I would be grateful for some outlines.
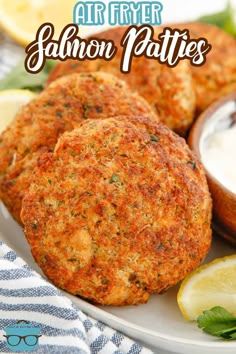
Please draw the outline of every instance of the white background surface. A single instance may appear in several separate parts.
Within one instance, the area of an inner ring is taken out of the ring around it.
[[[163,4],[163,8],[162,17],[163,23],[172,22],[176,22],[188,20],[195,20],[199,16],[212,13],[223,10],[226,6],[228,1],[226,0],[190,0],[192,1],[184,0],[158,0]],[[231,4],[236,8],[236,0],[231,0]],[[236,9],[235,12],[236,14]]]

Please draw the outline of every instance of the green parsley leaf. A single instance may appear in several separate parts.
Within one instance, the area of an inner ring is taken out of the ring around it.
[[[158,142],[159,140],[160,139],[156,136],[152,134],[150,134],[150,137],[151,141]]]
[[[232,6],[229,0],[228,3],[225,9],[225,10],[210,15],[206,15],[199,18],[198,20],[201,22],[212,24],[217,26],[226,32],[236,37],[236,22],[234,18],[234,15],[235,11]]]
[[[187,164],[191,166],[193,170],[196,170],[197,169],[197,165],[195,161],[188,161]]]
[[[45,64],[45,66],[42,71],[36,74],[32,74],[28,73],[25,69],[23,60],[19,62],[17,66],[12,69],[11,72],[6,75],[0,82],[0,90],[13,89],[27,89],[36,92],[42,91],[48,78],[50,72],[56,63],[56,61],[48,59]]]
[[[202,315],[199,316],[197,320],[198,326],[200,328],[205,332],[214,336],[220,337],[224,339],[233,340],[231,339],[236,339],[236,317],[230,314],[227,310],[220,306],[216,306],[209,310],[205,310]]]
[[[114,183],[119,181],[119,176],[117,174],[113,174],[110,180],[110,183]]]

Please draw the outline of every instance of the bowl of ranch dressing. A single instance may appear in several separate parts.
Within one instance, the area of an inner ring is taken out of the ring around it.
[[[191,148],[196,152],[204,167],[213,201],[213,228],[222,236],[231,242],[236,245],[236,91],[226,96],[214,103],[204,112],[199,116],[191,130],[188,141]]]

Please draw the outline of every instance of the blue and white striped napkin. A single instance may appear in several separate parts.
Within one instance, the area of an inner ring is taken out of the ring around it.
[[[40,333],[38,340],[38,348],[32,352],[39,354],[48,354],[52,353],[59,354],[63,353],[74,354],[100,353],[109,354],[151,354],[150,350],[145,348],[122,334],[85,314],[73,305],[70,300],[66,297],[55,287],[50,284],[34,271],[12,250],[0,240],[0,353],[12,353],[13,351],[9,345],[5,336],[10,329],[14,328],[19,321],[28,321],[30,329],[36,328]],[[25,339],[21,337],[21,342]]]

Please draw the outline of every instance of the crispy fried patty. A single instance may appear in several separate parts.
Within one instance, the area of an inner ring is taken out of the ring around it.
[[[161,64],[155,59],[149,59],[144,56],[137,58],[133,58],[131,72],[128,74],[121,73],[120,68],[121,57],[123,49],[120,45],[121,39],[128,27],[116,27],[97,34],[96,37],[100,39],[113,40],[118,49],[117,55],[110,61],[106,61],[101,59],[80,61],[70,60],[58,63],[49,76],[49,83],[59,77],[75,72],[84,72],[103,71],[111,73],[124,80],[129,84],[132,89],[136,91],[148,101],[159,115],[162,122],[183,136],[190,126],[193,120],[195,109],[195,95],[189,62],[185,61],[180,62],[176,68],[169,68],[168,66]],[[154,37],[157,38],[160,28]]]
[[[70,131],[77,126],[84,120],[89,118],[98,119],[104,119],[110,116],[134,114],[149,114],[151,119],[158,120],[156,115],[144,99],[129,90],[127,85],[122,81],[111,75],[103,73],[94,73],[90,74],[76,74],[62,78],[53,83],[36,98],[22,109],[9,127],[0,137],[0,197],[16,220],[20,222],[21,201],[25,191],[29,185],[29,178],[32,170],[36,165],[38,157],[44,152],[53,150],[59,136],[66,131]]]
[[[120,117],[104,120],[89,120],[73,131],[63,134],[56,145],[54,153],[46,153],[42,155],[32,175],[30,186],[24,197],[21,215],[26,236],[30,245],[33,256],[48,278],[59,287],[96,303],[110,305],[121,305],[143,303],[147,301],[151,293],[162,293],[182,279],[203,260],[210,246],[211,240],[210,220],[211,216],[211,201],[202,167],[184,141],[164,125],[151,123],[150,119],[133,117],[129,119]]]
[[[212,49],[207,55],[207,60],[205,64],[199,67],[192,66],[192,71],[195,89],[196,89],[197,107],[198,112],[202,112],[209,105],[227,93],[232,92],[236,90],[236,39],[217,27],[212,25],[195,22],[190,23],[185,23],[171,26],[182,29],[189,29],[191,37],[196,38],[202,37],[207,38],[208,42],[212,45]]]

